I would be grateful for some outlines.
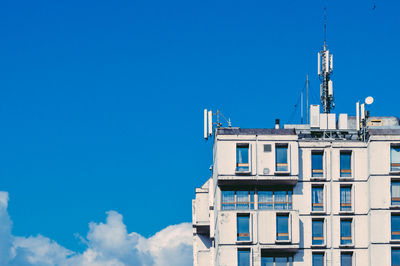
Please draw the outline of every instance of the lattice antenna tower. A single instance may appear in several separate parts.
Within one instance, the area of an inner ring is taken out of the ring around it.
[[[321,102],[323,110],[323,113],[330,113],[331,111],[335,107],[333,93],[333,86],[332,81],[330,78],[332,74],[333,68],[333,55],[329,53],[329,51],[327,48],[326,34],[327,20],[327,10],[324,6],[324,44],[321,50],[318,54],[318,75],[321,82],[320,87]]]

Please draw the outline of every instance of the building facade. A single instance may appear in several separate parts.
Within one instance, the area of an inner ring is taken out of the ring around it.
[[[281,266],[285,265],[306,266],[366,265],[375,266],[400,265],[400,126],[397,117],[362,117],[340,114],[337,120],[335,114],[319,113],[319,105],[310,108],[310,124],[276,126],[270,129],[216,128],[214,132],[212,175],[202,187],[196,189],[193,204],[193,250],[195,266]]]

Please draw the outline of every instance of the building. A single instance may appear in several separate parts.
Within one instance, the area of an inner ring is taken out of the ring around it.
[[[195,266],[245,266],[322,265],[333,266],[340,265],[377,266],[400,265],[400,126],[398,117],[370,117],[364,104],[357,104],[356,115],[339,114],[336,120],[336,114],[330,112],[333,96],[329,73],[331,58],[330,53],[321,55],[323,69],[319,73],[322,78],[323,113],[318,105],[310,106],[310,122],[306,124],[280,126],[278,121],[273,128],[253,129],[226,127],[218,127],[213,130],[213,158],[212,175],[202,187],[196,189],[193,204],[193,249]],[[370,97],[366,103],[372,103]]]

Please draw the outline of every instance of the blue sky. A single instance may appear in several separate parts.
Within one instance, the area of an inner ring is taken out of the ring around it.
[[[0,3],[0,190],[9,191],[8,211],[13,222],[13,234],[18,236],[43,235],[72,250],[81,251],[86,247],[73,234],[86,235],[89,223],[103,221],[107,211],[114,210],[123,215],[123,220],[128,229],[148,237],[170,225],[191,221],[191,202],[195,188],[205,182],[210,175],[211,145],[202,139],[202,108],[219,109],[232,119],[234,127],[272,127],[276,117],[285,122],[299,122],[299,115],[294,116],[296,121],[289,121],[308,72],[311,80],[311,100],[319,97],[316,61],[323,38],[323,1],[154,1],[6,1]],[[354,114],[356,101],[372,94],[376,102],[370,107],[372,115],[398,115],[398,74],[400,58],[400,21],[398,17],[400,2],[395,0],[328,1],[328,45],[334,55],[334,84],[336,111]]]

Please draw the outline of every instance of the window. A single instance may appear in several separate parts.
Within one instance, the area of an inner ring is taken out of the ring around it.
[[[351,266],[352,264],[352,253],[347,253],[349,252],[343,253],[345,252],[341,253],[341,266]]]
[[[236,171],[239,172],[248,172],[250,168],[249,167],[249,144],[245,144],[239,143],[236,148]]]
[[[311,166],[312,164],[312,177],[323,177],[323,151],[312,151]]]
[[[324,253],[313,253],[312,256],[312,266],[324,266]]]
[[[391,171],[400,171],[400,145],[398,144],[394,145],[391,145],[391,158],[390,156],[391,162]]]
[[[351,211],[352,208],[351,203],[351,186],[341,186],[340,189],[340,211]]]
[[[276,171],[279,172],[283,172],[288,171],[288,158],[287,154],[288,150],[288,145],[286,144],[277,144],[276,147]]]
[[[323,245],[324,243],[324,220],[320,219],[316,219],[312,220],[312,244],[315,245]]]
[[[340,236],[341,234],[340,241],[341,239],[340,243],[341,245],[345,245],[352,244],[352,223],[351,219],[343,219],[341,220],[340,229]]]
[[[391,217],[391,238],[394,240],[400,240],[400,213],[396,214],[392,214]]]
[[[250,249],[238,249],[238,256],[237,254],[238,260],[238,266],[250,266]]]
[[[340,177],[351,177],[351,151],[341,151],[340,154]]]
[[[254,209],[254,191],[244,190],[235,191],[231,191],[223,190],[221,193],[221,209],[224,210],[245,210]]]
[[[276,219],[276,224],[277,240],[289,240],[289,215],[287,214],[277,214]]]
[[[323,197],[323,186],[312,186],[312,211],[322,211],[324,210]]]
[[[400,249],[392,249],[391,254],[391,265],[394,266],[400,266]]]
[[[250,241],[250,214],[238,214],[237,217],[237,241]]]
[[[391,205],[395,205],[400,206],[400,181],[395,180],[397,181],[392,180],[391,183]]]
[[[292,191],[290,190],[285,190],[281,191],[258,191],[258,209],[263,210],[287,210],[292,209]]]
[[[261,260],[261,266],[293,266],[293,257],[291,256],[266,256],[262,255]]]

